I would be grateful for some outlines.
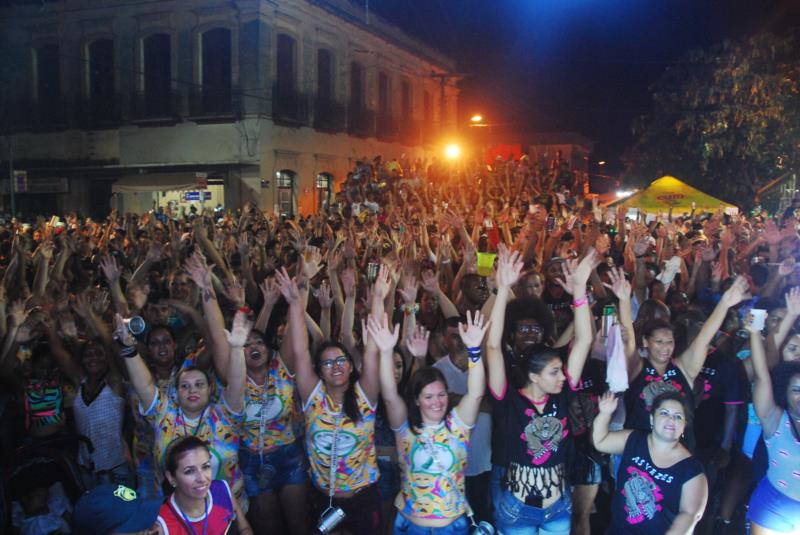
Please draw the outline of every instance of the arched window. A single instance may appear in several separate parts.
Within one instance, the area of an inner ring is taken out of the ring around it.
[[[171,43],[170,34],[157,33],[144,38],[142,44],[143,98],[144,104],[143,115],[147,117],[166,117],[172,115],[171,94],[172,90]]]
[[[232,112],[232,51],[231,30],[224,28],[214,28],[202,33],[201,62],[202,106],[204,114],[223,113]]]

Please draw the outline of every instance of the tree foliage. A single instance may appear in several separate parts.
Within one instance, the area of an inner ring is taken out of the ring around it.
[[[662,175],[670,174],[737,205],[752,205],[757,188],[790,171],[800,169],[800,34],[795,32],[782,36],[759,34],[743,42],[727,41],[705,50],[690,51],[680,63],[669,68],[651,88],[654,104],[652,113],[634,121],[634,142],[625,153],[626,172],[624,178],[628,182],[643,185]]]

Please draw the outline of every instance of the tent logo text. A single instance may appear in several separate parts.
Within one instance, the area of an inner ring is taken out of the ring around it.
[[[658,200],[666,202],[679,200],[684,198],[686,196],[685,195],[678,193],[671,193],[669,194],[661,195],[657,197]]]

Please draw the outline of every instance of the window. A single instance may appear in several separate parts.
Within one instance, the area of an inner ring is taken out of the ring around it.
[[[401,117],[405,120],[410,120],[412,117],[412,91],[410,83],[406,80],[403,80],[401,84]]]
[[[317,210],[322,211],[330,205],[332,189],[333,188],[334,178],[332,174],[327,172],[323,172],[318,174],[316,178],[317,200]]]
[[[39,47],[36,51],[35,59],[36,70],[35,68],[36,82],[35,93],[40,105],[52,105],[61,99],[60,88],[60,76],[59,49],[58,45],[52,44]]]
[[[153,34],[143,40],[143,88],[146,116],[163,117],[171,114],[171,79],[172,75],[171,68],[171,40],[168,34]]]
[[[364,90],[363,75],[364,77],[363,66],[359,63],[355,61],[351,63],[350,82],[350,107],[354,110],[360,110],[364,108]]]
[[[276,173],[278,192],[278,198],[279,212],[281,216],[292,217],[294,213],[294,184],[296,173],[292,170],[288,169],[284,169]]]
[[[290,95],[295,90],[295,40],[291,37],[285,34],[279,34],[277,40],[277,84],[279,95]]]
[[[430,126],[433,120],[432,107],[432,101],[430,93],[428,91],[424,91],[423,98],[423,110],[424,120],[427,125]]]
[[[89,46],[89,97],[93,105],[102,107],[108,105],[113,102],[115,89],[114,78],[114,44],[112,40],[108,39],[102,39],[92,42]]]
[[[322,48],[318,49],[317,60],[317,97],[321,100],[327,101],[333,99],[333,60],[332,53],[326,49]]]
[[[202,99],[204,113],[232,112],[232,77],[231,60],[232,56],[231,43],[231,31],[224,28],[215,28],[202,33],[201,69]]]
[[[295,172],[291,170],[281,170],[276,173],[277,185],[280,188],[292,188]]]
[[[387,74],[381,71],[378,76],[378,112],[383,115],[387,115],[390,113],[389,88],[389,78]]]

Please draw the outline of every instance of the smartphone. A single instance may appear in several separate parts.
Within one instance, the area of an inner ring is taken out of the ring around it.
[[[369,282],[371,283],[375,281],[377,277],[379,266],[378,262],[369,262],[367,266],[367,277]]]
[[[555,230],[556,224],[556,218],[553,216],[548,216],[546,222],[546,231],[551,232]]]

